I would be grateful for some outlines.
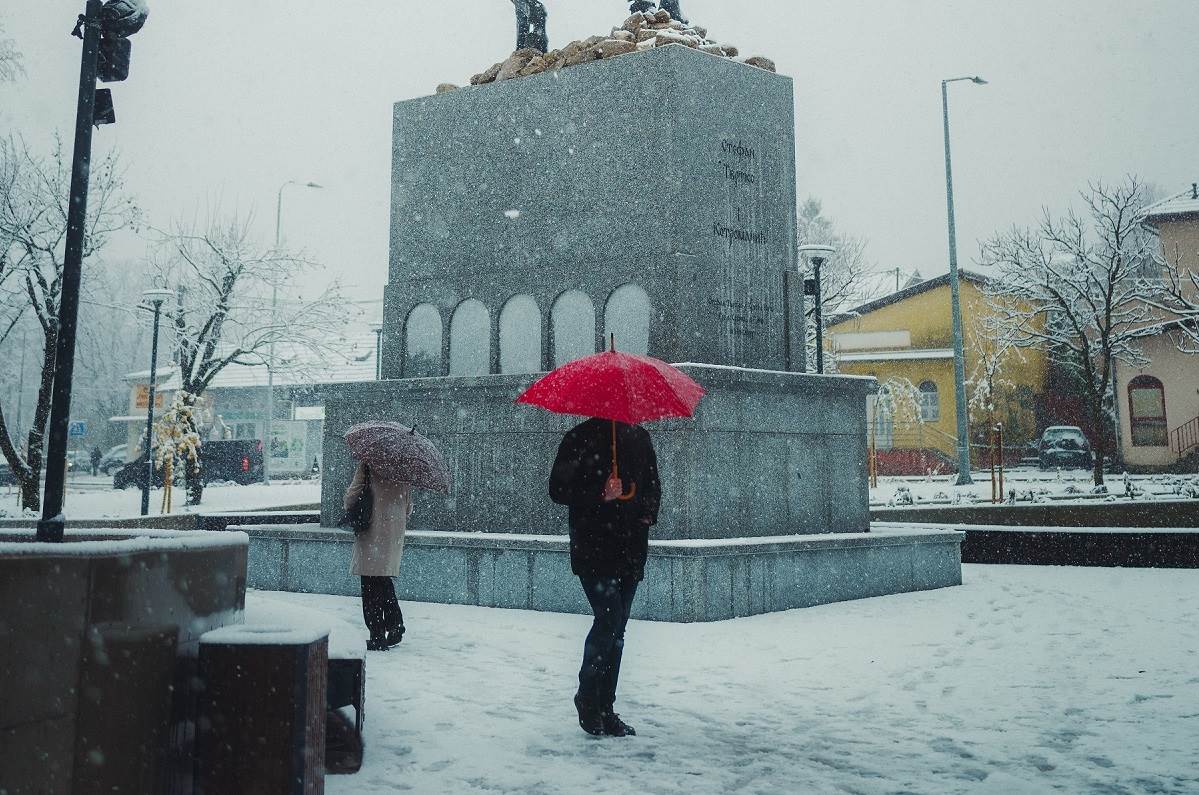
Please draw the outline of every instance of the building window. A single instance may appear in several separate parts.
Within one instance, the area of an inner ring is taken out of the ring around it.
[[[450,331],[450,366],[449,375],[454,376],[468,376],[485,375],[490,372],[491,331],[490,322],[490,315],[483,303],[475,299],[468,299],[459,305],[451,318]]]
[[[594,306],[589,296],[579,290],[570,290],[561,294],[555,301],[551,310],[553,361],[555,368],[576,359],[595,353],[595,322],[596,316]]]
[[[1141,375],[1133,378],[1128,387],[1129,414],[1132,442],[1133,446],[1164,446],[1168,445],[1163,382],[1151,376]]]
[[[614,334],[616,350],[643,355],[648,354],[651,305],[647,294],[640,286],[633,284],[626,284],[617,288],[609,297],[605,306],[605,345]]]
[[[919,396],[920,414],[922,422],[934,422],[939,420],[939,395],[936,383],[926,380],[919,385]]]
[[[540,310],[535,300],[529,295],[516,295],[506,303],[500,313],[499,330],[500,373],[536,373],[542,370],[541,319]]]
[[[409,314],[405,324],[405,348],[404,377],[436,377],[443,375],[442,356],[442,340],[443,330],[440,312],[435,306],[425,303],[416,306]]]

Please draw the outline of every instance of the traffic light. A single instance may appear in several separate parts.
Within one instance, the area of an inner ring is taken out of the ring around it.
[[[101,82],[108,83],[125,81],[129,76],[131,57],[131,43],[128,38],[142,29],[149,14],[146,0],[106,0],[101,7],[98,19],[100,34],[96,65],[96,78]],[[97,89],[95,95],[95,109],[93,113],[93,122],[96,126],[115,123],[116,118],[111,93],[109,89]],[[85,16],[81,15],[72,34],[83,39],[83,26],[87,24]]]
[[[145,0],[106,0],[100,12],[101,37],[97,69],[97,77],[102,82],[119,82],[127,79],[130,67],[131,45],[129,38],[143,27],[148,16],[148,7]]]
[[[126,38],[112,37],[102,34],[100,41],[97,66],[97,76],[100,81],[106,83],[123,81],[127,79],[130,66],[131,42]]]

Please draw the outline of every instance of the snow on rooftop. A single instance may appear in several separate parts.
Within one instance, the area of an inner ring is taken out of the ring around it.
[[[1190,214],[1199,214],[1199,192],[1194,185],[1173,196],[1156,203],[1147,208],[1145,215],[1146,219],[1151,221],[1154,219],[1177,215]]]

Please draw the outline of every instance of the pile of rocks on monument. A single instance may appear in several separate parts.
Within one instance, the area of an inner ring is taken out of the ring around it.
[[[735,59],[740,55],[736,47],[717,43],[709,39],[705,28],[686,24],[673,19],[667,11],[661,9],[654,12],[636,12],[619,27],[613,28],[609,35],[600,35],[572,42],[564,47],[545,53],[533,48],[515,50],[507,59],[472,77],[471,85],[479,85],[510,79],[520,78],[656,47],[677,44],[697,49],[717,56]],[[767,58],[756,56],[742,60],[746,64],[773,72],[777,71],[774,62]],[[454,84],[444,83],[437,87],[438,94],[457,89]]]

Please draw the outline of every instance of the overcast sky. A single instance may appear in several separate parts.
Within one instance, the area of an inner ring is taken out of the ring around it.
[[[1137,173],[1171,193],[1199,179],[1199,104],[1196,100],[1199,0],[737,0],[683,0],[683,10],[713,38],[774,59],[796,81],[798,195],[819,197],[840,227],[869,239],[868,257],[881,268],[918,268],[927,277],[947,269],[939,80],[978,73],[991,85],[956,84],[950,89],[960,256],[967,265],[977,254],[977,241],[998,229],[1035,219],[1042,206],[1063,207],[1087,180]],[[333,3],[304,0],[151,0],[151,20],[134,41],[132,76],[113,87],[119,123],[96,132],[97,149],[118,145],[127,160],[129,186],[156,226],[213,206],[254,211],[263,241],[273,236],[276,190],[288,179],[322,182],[324,191],[289,189],[284,204],[284,236],[341,272],[357,297],[377,297],[387,272],[391,102],[431,93],[439,81],[461,83],[511,51],[514,23],[509,0],[345,0]],[[83,0],[0,0],[0,15],[25,56],[26,78],[0,87],[0,133],[17,130],[35,145],[48,147],[54,129],[71,136],[78,71],[78,41],[67,36]],[[621,0],[547,0],[551,46],[607,30],[628,15]],[[144,246],[129,237],[113,244],[111,256],[139,256]]]

